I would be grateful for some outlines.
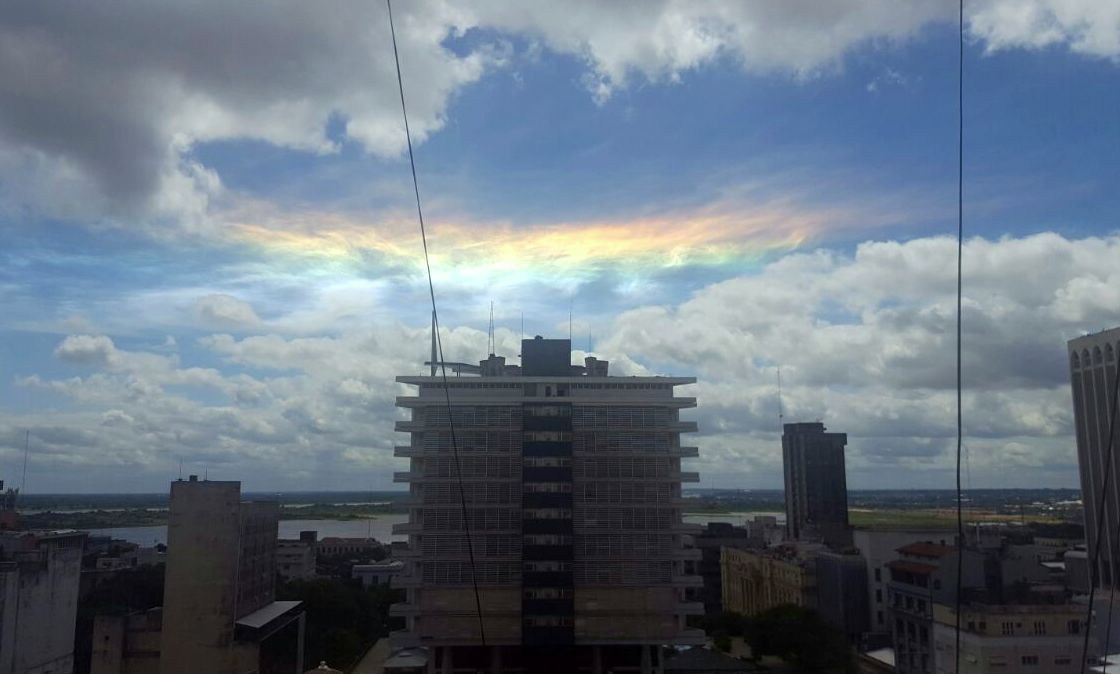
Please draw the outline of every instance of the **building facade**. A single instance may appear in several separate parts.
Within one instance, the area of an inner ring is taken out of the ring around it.
[[[308,580],[316,577],[317,561],[316,543],[314,539],[309,539],[302,536],[300,539],[278,539],[276,547],[276,566],[277,572],[284,580]]]
[[[822,540],[831,545],[844,545],[850,543],[844,451],[847,440],[846,433],[828,433],[823,423],[785,423],[782,440],[785,487],[787,537],[791,540]]]
[[[850,643],[857,644],[861,636],[870,630],[868,595],[867,561],[859,554],[845,554],[828,551],[815,556],[815,571],[817,590],[817,609],[824,621],[845,635]]]
[[[419,389],[416,395],[397,399],[399,406],[411,411],[411,420],[398,422],[397,430],[409,434],[409,443],[395,452],[410,459],[410,469],[395,478],[410,485],[410,521],[395,528],[409,537],[408,551],[396,554],[408,568],[393,584],[406,590],[407,600],[393,611],[406,619],[406,629],[391,636],[395,646],[433,646],[438,666],[493,669],[546,652],[577,658],[572,670],[606,671],[613,659],[632,660],[645,671],[660,665],[659,645],[702,643],[703,633],[685,627],[686,616],[702,612],[702,605],[685,601],[685,590],[700,586],[700,578],[684,575],[684,562],[698,558],[698,551],[685,549],[685,537],[699,530],[682,523],[681,482],[697,482],[696,474],[681,471],[681,459],[698,455],[695,447],[681,446],[681,432],[696,431],[695,422],[681,421],[679,411],[695,406],[695,399],[674,396],[675,386],[695,383],[692,377],[609,377],[607,362],[588,357],[583,366],[572,366],[569,340],[523,340],[520,366],[506,366],[504,358],[493,355],[478,364],[448,363],[448,389],[433,364],[431,376],[403,376],[396,381]]]
[[[935,674],[986,674],[990,672],[1005,674],[1075,674],[1081,671],[1086,612],[1083,606],[1066,604],[1056,605],[994,605],[972,604],[962,607],[960,640],[961,654],[959,671],[956,660],[956,618],[955,605],[934,604]],[[1090,639],[1090,663],[1094,660],[1096,644]]]
[[[724,522],[709,522],[702,533],[694,537],[694,546],[701,552],[701,560],[695,565],[704,585],[699,593],[699,599],[703,603],[705,615],[717,615],[723,611],[722,594],[722,569],[721,548],[744,549],[759,548],[763,547],[757,539],[753,539],[747,529]]]
[[[0,674],[70,674],[73,670],[73,652],[83,546],[86,533],[74,531],[41,531],[5,530],[0,533]]]
[[[809,546],[787,543],[766,550],[754,551],[723,548],[721,553],[723,605],[724,610],[748,616],[754,616],[776,606],[788,604],[816,609],[816,564],[812,558],[814,554],[823,551],[823,546]]]
[[[241,502],[239,481],[198,481],[195,475],[188,480],[172,482],[169,514],[168,541],[161,637],[161,674],[195,674],[202,671],[217,674],[277,674],[295,671],[302,662],[304,616],[298,602],[274,602],[278,504]]]
[[[138,611],[123,615],[101,615],[94,617],[91,662],[91,674],[159,674],[162,627],[162,608],[157,607],[146,611]]]
[[[898,548],[912,543],[923,542],[936,543],[940,545],[953,544],[955,540],[955,531],[940,529],[892,529],[882,528],[872,529],[858,528],[853,530],[853,544],[864,559],[867,566],[868,607],[869,632],[882,635],[888,635],[893,631],[889,613],[890,605],[888,598],[888,584],[890,580],[890,571],[888,564],[899,558]]]
[[[898,558],[887,565],[889,570],[888,597],[897,672],[901,674],[933,674],[935,665],[933,639],[934,605],[938,603],[955,603],[957,585],[957,554],[963,554],[961,587],[966,591],[985,587],[984,561],[981,554],[972,550],[931,543],[913,543],[897,549]]]
[[[1120,473],[1120,461],[1112,461],[1108,491],[1104,489],[1112,398],[1117,370],[1117,358],[1120,353],[1120,327],[1074,339],[1068,342],[1073,410],[1086,534],[1090,559],[1094,558],[1097,545],[1101,543],[1098,568],[1093,570],[1093,577],[1099,586],[1112,587],[1120,572]],[[1098,523],[1099,509],[1102,498],[1104,503],[1104,522]],[[1103,527],[1103,540],[1097,540],[1097,526]]]

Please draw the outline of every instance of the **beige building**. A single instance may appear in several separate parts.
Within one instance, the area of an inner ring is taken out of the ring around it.
[[[70,674],[73,670],[73,650],[79,591],[81,559],[86,533],[69,530],[51,531],[6,530],[0,533],[0,674]]]
[[[124,615],[100,615],[95,617],[92,640],[91,674],[159,674],[162,620],[162,608],[158,607],[145,611],[139,611]]]
[[[304,618],[298,602],[274,602],[278,505],[240,501],[240,482],[218,481],[199,481],[192,475],[188,481],[174,481],[171,487],[166,574],[162,623],[160,674],[289,674],[301,666]]]
[[[398,376],[397,382],[417,388],[415,395],[398,398],[398,405],[412,414],[396,428],[410,437],[395,453],[411,464],[394,478],[409,485],[409,521],[393,530],[409,537],[408,549],[396,555],[407,567],[392,583],[406,591],[406,601],[392,610],[406,620],[406,630],[391,635],[395,647],[432,646],[436,671],[541,671],[534,658],[553,668],[602,673],[625,666],[646,673],[661,667],[664,644],[703,644],[703,632],[687,627],[686,616],[702,613],[702,604],[688,600],[687,592],[702,580],[685,572],[686,563],[700,558],[699,550],[685,550],[685,538],[700,528],[684,524],[681,482],[698,480],[694,473],[682,472],[682,459],[697,455],[696,447],[682,446],[681,433],[697,430],[695,422],[682,420],[679,412],[695,406],[694,398],[674,396],[674,387],[694,383],[690,377],[609,377],[607,363],[588,356],[582,365],[572,365],[570,340],[523,339],[519,367],[494,354],[477,364],[447,363],[449,390],[433,366],[430,376]],[[477,580],[479,612],[472,583]],[[466,513],[460,500],[460,476]]]
[[[976,605],[964,606],[961,617],[961,654],[959,674],[1038,674],[1075,674],[1081,671],[1081,658],[1084,642],[1086,609],[1082,605]],[[933,608],[934,626],[934,654],[936,674],[956,674],[956,615],[954,606],[935,604]],[[1090,640],[1090,656],[1096,653],[1096,644]]]
[[[725,548],[721,549],[721,569],[724,610],[749,616],[756,615],[776,606],[787,604],[812,608],[815,604],[816,590],[815,566],[811,561],[813,552],[825,550],[823,545],[814,546],[783,544],[760,551],[753,551]]]

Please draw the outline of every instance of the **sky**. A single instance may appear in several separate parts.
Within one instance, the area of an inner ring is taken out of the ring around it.
[[[589,352],[611,361],[612,373],[696,376],[679,394],[696,396],[699,458],[687,461],[707,488],[781,488],[778,370],[785,421],[820,421],[847,436],[850,488],[950,488],[955,466],[955,291],[957,204],[957,5],[943,0],[526,2],[416,0],[393,7],[446,358],[474,362],[484,357],[492,302],[498,353],[515,360],[521,335],[568,336],[570,311],[575,360]],[[182,471],[241,481],[248,490],[387,489],[408,460],[394,458],[396,396],[409,393],[394,377],[424,371],[431,311],[385,6],[364,1],[239,3],[25,3],[4,11],[0,32],[0,478],[19,485],[27,443],[27,492],[159,492]],[[1120,323],[1120,0],[968,0],[965,4],[963,342],[965,481],[971,487],[1075,487],[1078,481],[1065,342]]]

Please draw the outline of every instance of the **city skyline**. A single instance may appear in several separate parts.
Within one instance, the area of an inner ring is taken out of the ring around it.
[[[785,421],[822,421],[847,433],[849,486],[881,486],[884,469],[898,488],[952,486],[952,327],[956,136],[954,7],[935,2],[895,6],[856,2],[828,13],[665,3],[648,12],[594,8],[557,17],[544,2],[520,10],[418,4],[401,8],[403,75],[415,123],[420,186],[428,207],[436,289],[449,361],[484,358],[488,307],[495,302],[497,352],[515,361],[523,316],[526,335],[567,336],[570,309],[575,362],[588,344],[620,374],[695,375],[700,456],[688,465],[709,485],[763,488],[782,485],[776,368],[782,368]],[[429,319],[382,7],[356,7],[345,25],[297,4],[262,19],[253,8],[214,8],[188,20],[166,9],[138,5],[120,22],[106,8],[24,8],[0,29],[1,72],[12,85],[0,90],[0,286],[0,472],[16,484],[30,430],[29,492],[159,491],[179,470],[244,481],[249,491],[308,488],[377,489],[392,487],[395,374],[424,371]],[[968,6],[965,75],[964,421],[972,487],[1078,485],[1065,345],[1068,339],[1119,324],[1116,158],[1120,29],[1106,2],[1067,11],[1037,0],[1023,22],[1001,21],[1007,0]],[[185,49],[140,35],[165,23],[178,25]],[[223,37],[229,27],[260,47],[248,53]]]

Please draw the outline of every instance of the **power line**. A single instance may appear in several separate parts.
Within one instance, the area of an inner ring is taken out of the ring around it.
[[[955,672],[959,673],[961,659],[960,646],[961,616],[963,585],[963,565],[965,540],[963,516],[961,474],[963,435],[962,390],[962,297],[963,275],[962,269],[963,251],[963,134],[964,127],[963,104],[964,50],[964,0],[959,0],[958,32],[958,197],[956,320],[956,416],[957,432],[956,455],[957,542],[957,572],[955,612]]]
[[[433,326],[439,358],[448,417],[449,431],[455,465],[463,523],[482,645],[486,647],[486,638],[469,520],[459,455],[457,444],[446,364],[443,354],[439,328],[438,314],[424,221],[423,216],[413,149],[411,142],[399,55],[392,12],[391,0],[386,0],[390,25],[393,50],[404,125],[422,243],[433,315]]]

